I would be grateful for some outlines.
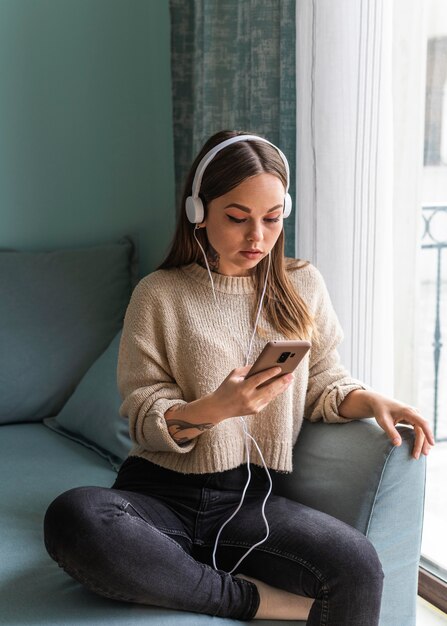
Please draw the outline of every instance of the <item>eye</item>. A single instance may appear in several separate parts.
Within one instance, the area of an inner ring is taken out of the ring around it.
[[[246,221],[246,219],[239,219],[234,217],[227,214],[226,214],[227,216],[232,222],[237,223],[242,223]]]
[[[280,216],[279,216],[275,218],[266,218],[266,220],[264,221],[272,223],[279,222],[280,220]]]

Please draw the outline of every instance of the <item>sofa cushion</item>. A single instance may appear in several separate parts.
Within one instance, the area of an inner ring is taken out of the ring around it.
[[[121,400],[117,387],[116,370],[121,330],[115,337],[105,351],[89,369],[70,398],[56,417],[50,417],[43,420],[44,424],[59,433],[72,439],[94,450],[109,460],[113,468],[118,469],[121,464],[126,457],[131,446],[131,442],[128,432],[128,420],[119,415]]]
[[[137,282],[137,268],[136,249],[130,237],[123,237],[118,242],[89,247],[39,252],[12,251],[6,250],[0,251],[0,423],[12,423],[41,420],[45,417],[57,415],[91,365],[105,349],[121,328],[126,310],[133,288]]]

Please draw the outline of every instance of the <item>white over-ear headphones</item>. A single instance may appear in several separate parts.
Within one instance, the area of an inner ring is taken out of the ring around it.
[[[283,161],[286,170],[287,178],[287,183],[284,203],[283,218],[287,218],[290,214],[292,209],[292,200],[288,191],[290,183],[290,174],[288,161],[282,151],[276,146],[264,138],[253,135],[238,135],[220,143],[212,149],[202,158],[197,167],[192,186],[192,195],[187,197],[185,206],[186,212],[189,222],[196,224],[203,222],[205,215],[203,204],[201,198],[199,198],[200,189],[203,175],[208,165],[217,154],[226,147],[234,143],[242,141],[259,141],[267,143],[275,148]]]

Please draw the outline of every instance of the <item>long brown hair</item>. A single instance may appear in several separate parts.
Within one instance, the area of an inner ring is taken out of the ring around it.
[[[309,261],[291,260],[286,263],[284,255],[284,229],[271,251],[271,268],[263,305],[263,314],[272,327],[289,339],[318,339],[318,333],[314,320],[305,303],[296,290],[288,275],[292,271],[298,271],[308,265]],[[203,176],[199,195],[205,208],[210,201],[225,194],[249,177],[268,172],[278,177],[286,189],[287,177],[283,161],[274,147],[262,141],[249,140],[234,143],[220,151],[208,165]],[[212,135],[201,149],[192,165],[186,181],[174,236],[166,258],[157,269],[166,269],[178,267],[200,261],[202,254],[193,234],[195,226],[188,221],[185,210],[186,198],[192,194],[192,185],[196,169],[203,156],[214,147],[225,140],[235,136],[248,134],[244,132],[224,130]],[[253,274],[257,296],[253,312],[253,320],[259,305],[268,266],[268,260],[266,256],[255,266]],[[201,244],[206,250],[209,244],[204,227],[195,232]],[[259,333],[262,337],[266,333],[258,328]]]

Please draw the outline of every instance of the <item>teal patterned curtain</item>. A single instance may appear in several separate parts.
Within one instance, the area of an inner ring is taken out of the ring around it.
[[[291,196],[295,200],[296,101],[295,80],[295,0],[170,0],[171,22],[171,37],[176,193],[178,207],[187,172],[194,157],[207,138],[213,133],[223,129],[237,129],[260,134],[280,147],[289,160],[291,173]],[[288,256],[295,256],[294,212],[285,222],[286,252]]]

